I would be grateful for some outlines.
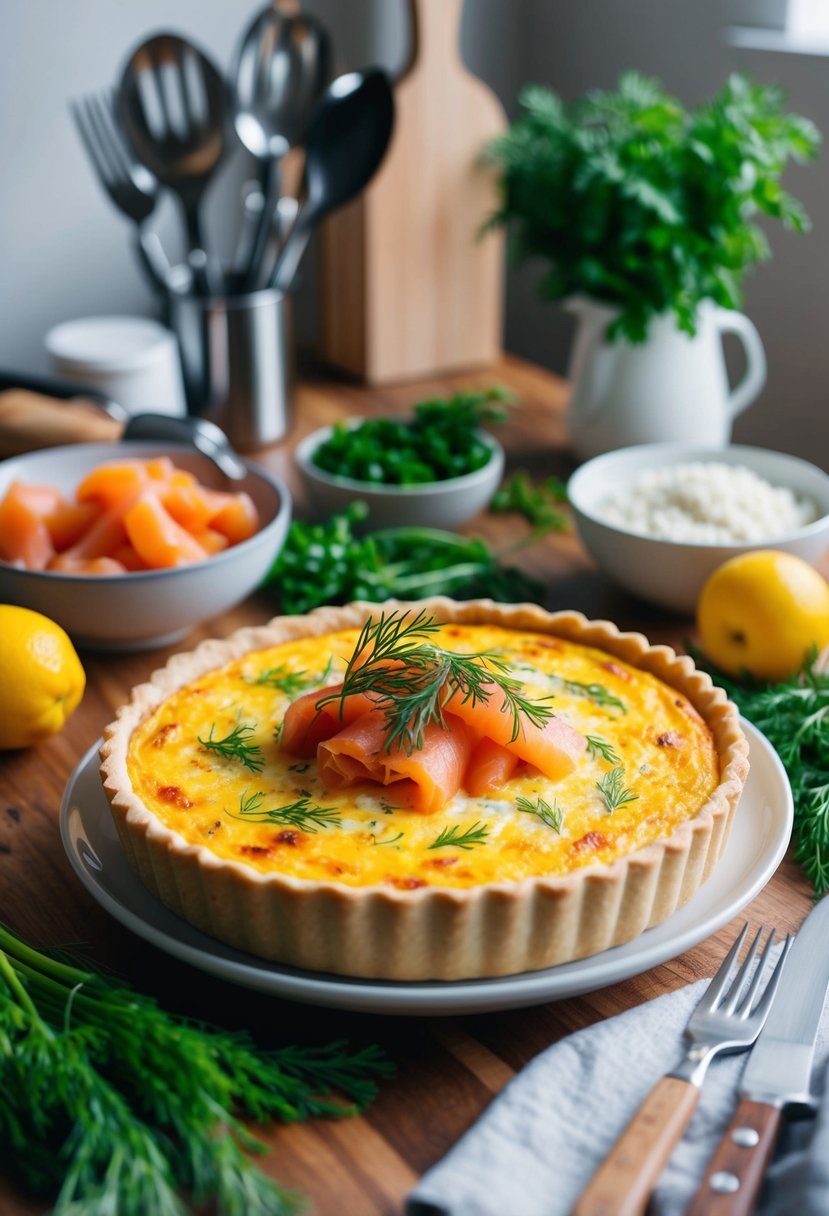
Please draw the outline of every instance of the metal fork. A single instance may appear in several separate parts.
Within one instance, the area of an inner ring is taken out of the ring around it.
[[[787,935],[777,961],[761,995],[760,988],[775,933],[770,929],[760,960],[752,971],[765,927],[759,928],[741,966],[734,976],[735,964],[748,932],[747,922],[711,981],[687,1024],[685,1035],[690,1044],[680,1064],[660,1080],[650,1092],[584,1191],[571,1216],[641,1216],[654,1186],[698,1104],[701,1086],[711,1061],[719,1054],[731,1054],[748,1050],[754,1044],[764,1024],[779,984],[783,964],[793,939]]]
[[[114,90],[108,89],[73,100],[70,104],[70,110],[82,142],[99,180],[116,208],[136,224],[135,248],[143,268],[154,290],[163,294],[167,291],[170,265],[156,233],[146,229],[145,224],[154,211],[159,193],[159,183],[153,174],[134,157],[120,128],[115,109]]]

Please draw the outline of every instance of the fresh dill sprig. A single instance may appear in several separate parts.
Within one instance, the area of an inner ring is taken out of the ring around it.
[[[573,696],[589,699],[599,706],[616,709],[623,713],[628,711],[623,701],[610,692],[606,687],[597,683],[585,683],[556,676],[551,677]]]
[[[516,799],[516,807],[520,812],[536,816],[540,821],[560,834],[564,820],[564,813],[554,798],[552,805],[539,796],[535,802],[519,795]]]
[[[624,766],[618,765],[604,774],[596,784],[607,809],[608,814],[639,797],[624,785]]]
[[[776,750],[786,770],[792,790],[794,806],[794,855],[819,897],[829,891],[829,673],[815,669],[816,653],[813,649],[800,672],[787,681],[768,684],[746,679],[746,683],[738,683],[711,668],[713,681],[723,688],[742,714],[762,732]],[[702,666],[701,657],[692,651],[693,658]]]
[[[242,724],[237,717],[237,722],[228,735],[220,739],[215,738],[216,725],[212,722],[207,739],[197,736],[199,744],[206,750],[221,756],[226,759],[236,759],[253,773],[261,773],[265,762],[260,745],[249,742],[255,734],[255,727],[249,724]]]
[[[600,758],[613,765],[618,765],[620,762],[620,758],[613,746],[609,741],[600,736],[594,735],[587,735],[586,738],[588,754],[593,758]]]
[[[326,683],[332,664],[330,657],[325,668],[321,673],[309,673],[305,671],[292,672],[283,664],[276,667],[266,669],[257,676],[250,678],[247,682],[256,686],[265,686],[277,689],[290,699],[294,699],[302,693],[315,686],[321,686]]]
[[[459,824],[444,828],[436,839],[426,847],[432,849],[453,846],[468,850],[480,843],[484,843],[489,833],[488,825],[479,821],[464,831]]]
[[[55,1216],[113,1213],[123,1216],[184,1216],[195,1207],[237,1216],[288,1216],[302,1206],[301,1197],[261,1174],[249,1154],[266,1150],[246,1124],[354,1114],[373,1098],[377,1080],[391,1069],[374,1046],[350,1053],[342,1041],[319,1047],[286,1047],[261,1052],[245,1032],[229,1032],[166,1012],[156,1002],[101,973],[52,959],[0,924],[0,1030],[3,1100],[0,1104],[0,1151],[32,1191],[52,1199]]]
[[[303,796],[292,803],[270,808],[262,807],[266,796],[262,791],[249,794],[245,791],[240,797],[238,812],[226,812],[233,817],[251,822],[261,823],[265,822],[281,826],[289,826],[311,833],[316,833],[320,828],[332,826],[340,822],[340,812],[335,808],[322,806],[311,801],[309,797]]]
[[[509,666],[493,652],[462,654],[440,649],[429,640],[441,628],[423,609],[415,615],[409,612],[381,614],[377,620],[370,618],[362,628],[339,691],[320,698],[317,708],[337,700],[343,706],[348,696],[368,693],[385,716],[387,751],[399,746],[409,754],[422,748],[424,731],[430,723],[446,728],[444,712],[453,696],[473,705],[487,703],[496,689],[502,696],[500,711],[511,717],[513,741],[519,736],[523,719],[540,729],[554,713],[543,700],[531,700],[524,695],[521,682],[508,674]]]

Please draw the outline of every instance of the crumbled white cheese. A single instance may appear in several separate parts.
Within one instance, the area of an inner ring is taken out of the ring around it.
[[[814,521],[818,516],[814,503],[796,497],[789,489],[773,485],[745,466],[699,461],[646,471],[631,484],[608,497],[600,508],[601,517],[607,523],[642,535],[678,542],[722,544],[771,540]]]

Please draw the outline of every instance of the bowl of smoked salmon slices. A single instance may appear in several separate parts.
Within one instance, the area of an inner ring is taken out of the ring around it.
[[[127,441],[119,443],[73,444],[29,453],[0,462],[0,602],[30,607],[59,623],[80,647],[110,650],[148,649],[181,640],[195,624],[219,614],[242,600],[262,582],[283,544],[291,514],[291,497],[282,480],[260,466],[245,461],[248,474],[241,480],[228,481],[213,462],[186,444]]]

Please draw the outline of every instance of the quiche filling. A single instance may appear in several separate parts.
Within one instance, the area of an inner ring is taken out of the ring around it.
[[[481,794],[461,785],[441,808],[425,813],[404,796],[406,784],[361,780],[339,787],[315,754],[299,755],[282,744],[287,712],[310,693],[323,697],[342,682],[361,633],[357,628],[296,639],[253,652],[198,677],[168,696],[131,734],[127,762],[132,789],[154,816],[190,844],[204,845],[220,858],[241,862],[259,872],[352,886],[467,888],[540,876],[559,877],[595,863],[609,863],[670,835],[679,824],[695,816],[720,782],[720,766],[711,732],[688,699],[655,676],[595,648],[544,634],[493,625],[450,623],[435,631],[433,645],[458,655],[494,655],[529,703],[546,705],[564,729],[581,742],[554,778],[521,756],[508,775]]]

